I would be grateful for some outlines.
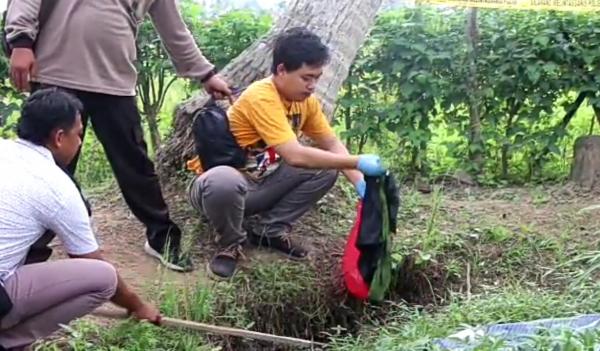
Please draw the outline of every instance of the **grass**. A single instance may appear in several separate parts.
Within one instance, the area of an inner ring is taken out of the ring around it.
[[[600,286],[594,284],[600,269],[597,241],[585,236],[600,224],[590,214],[578,215],[575,208],[582,199],[556,199],[546,185],[537,187],[486,190],[434,188],[433,194],[423,195],[413,188],[403,189],[399,231],[395,238],[393,258],[395,268],[402,272],[397,278],[389,301],[379,307],[353,303],[342,296],[332,296],[332,289],[336,284],[332,263],[339,259],[335,250],[328,253],[326,258],[311,265],[278,261],[255,263],[229,283],[208,284],[204,282],[179,285],[164,282],[148,289],[167,316],[298,337],[331,340],[333,350],[430,350],[434,339],[449,335],[467,326],[565,316],[599,311]],[[73,325],[68,337],[40,345],[39,350],[195,350],[238,349],[247,341],[163,330],[151,326],[127,322],[104,327],[85,321]],[[325,197],[312,215],[310,235],[343,240],[352,224],[356,198],[354,189],[344,181],[338,192]],[[88,132],[78,173],[85,190],[101,193],[115,187],[111,170],[94,135]],[[557,344],[558,350],[584,350],[586,342],[599,344],[598,335],[571,335],[563,333],[542,335],[531,341],[533,349]],[[431,142],[432,158],[437,165],[455,164],[448,160],[448,149],[435,143],[444,143],[443,132]],[[579,113],[569,128],[575,134],[587,127],[591,111],[587,107]],[[549,174],[566,174],[568,167],[566,155],[550,165]],[[502,347],[502,340],[487,340],[480,350],[495,350]],[[179,87],[169,99],[165,111],[171,112],[183,87]],[[167,112],[161,117],[161,132],[168,133],[171,115]],[[566,140],[564,147],[568,156],[571,140]],[[267,349],[273,345],[259,345]]]
[[[537,289],[529,289],[518,286],[506,286],[489,293],[478,295],[469,300],[460,295],[455,295],[449,304],[435,313],[431,313],[414,308],[408,308],[398,309],[395,316],[391,317],[386,323],[385,327],[367,333],[362,339],[350,338],[336,341],[334,349],[339,350],[366,350],[370,348],[378,350],[430,350],[436,338],[443,338],[460,330],[472,326],[479,326],[495,323],[505,323],[557,317],[566,317],[584,313],[590,313],[597,312],[600,307],[598,298],[600,293],[600,286],[596,285],[565,291],[545,291]],[[491,347],[481,350],[496,350]]]
[[[120,323],[114,326],[107,328],[86,321],[78,323],[68,331],[66,337],[58,341],[53,341],[36,346],[35,351],[57,351],[62,350],[85,351],[145,351],[149,350],[162,351],[206,351],[217,350],[199,335],[170,330],[160,329],[151,325],[129,321]]]
[[[581,215],[566,199],[556,199],[546,191],[544,204],[538,202],[540,191],[535,189],[487,190],[467,193],[436,188],[432,194],[424,195],[406,188],[393,255],[396,268],[401,272],[386,303],[379,306],[362,305],[332,294],[335,256],[308,264],[283,261],[255,262],[228,283],[207,284],[203,281],[182,286],[164,282],[149,290],[167,316],[298,337],[332,341],[332,350],[434,350],[433,341],[470,326],[567,316],[600,311],[600,285],[596,284],[600,260],[595,241],[588,240],[585,232],[578,228],[597,228],[598,220],[588,214]],[[80,322],[68,342],[71,349],[110,350],[166,349],[183,350],[207,350],[217,347],[227,350],[240,349],[245,341],[195,334],[166,332],[156,328],[129,323],[103,328]],[[597,334],[572,335],[564,331],[535,336],[528,347],[558,345],[558,350],[585,350],[586,343],[599,343]],[[352,212],[343,213],[334,197],[323,201],[313,217],[317,222],[329,217],[325,231],[336,230],[341,237],[351,224]],[[478,350],[501,350],[502,340],[489,339]],[[352,199],[351,189],[343,186],[341,195]],[[57,344],[49,343],[42,350],[52,350]],[[577,198],[577,206],[587,206]]]
[[[572,228],[587,220],[575,214],[571,208],[553,208],[552,214],[560,212],[561,216],[554,216],[550,226],[538,227],[533,223],[498,223],[493,208],[485,209],[485,200],[469,198],[469,202],[475,202],[468,217],[477,217],[470,223],[460,223],[469,220],[455,216],[448,222],[453,215],[445,209],[443,203],[453,201],[434,192],[428,204],[415,199],[420,196],[410,193],[406,196],[404,215],[411,215],[404,223],[420,235],[410,235],[398,244],[402,248],[419,246],[418,239],[425,251],[418,251],[421,261],[442,263],[446,271],[458,284],[448,284],[444,304],[424,306],[399,305],[382,326],[364,326],[359,336],[335,339],[334,350],[435,350],[434,339],[445,337],[467,327],[557,317],[566,317],[584,313],[596,313],[600,311],[600,284],[596,284],[600,267],[600,256],[593,243]],[[600,345],[600,334],[596,332],[576,333],[566,330],[541,333],[530,339],[518,350],[592,350]],[[516,199],[521,204],[525,198],[536,210],[545,204],[555,207],[552,197],[535,190],[516,190],[508,200]],[[514,350],[505,345],[503,340],[488,339],[475,350]],[[419,216],[424,209],[432,214],[424,222]],[[473,233],[464,233],[474,222],[479,228]],[[465,291],[467,279],[473,282],[473,290]],[[447,230],[443,235],[439,228],[461,228],[457,231]],[[593,221],[585,226],[598,226],[597,221]]]
[[[404,305],[396,305],[393,314],[383,324],[376,326],[366,326],[361,337],[334,338],[331,349],[343,351],[353,350],[435,350],[432,345],[436,338],[444,337],[468,326],[477,326],[491,323],[512,322],[553,317],[563,317],[599,311],[600,286],[592,286],[563,292],[530,290],[515,286],[511,286],[489,293],[476,296],[469,301],[458,295],[445,307],[433,313]],[[154,327],[126,321],[107,330],[90,323],[79,323],[67,343],[56,343],[43,346],[37,349],[43,351],[70,349],[76,350],[216,350],[218,345],[206,341],[196,334],[163,331]],[[563,332],[559,334],[538,335],[532,342],[532,350],[547,350],[539,347],[549,344],[564,344],[595,341],[596,347],[600,341],[597,334],[577,336]],[[500,340],[494,343],[490,340],[477,350],[499,350]],[[572,350],[587,350],[584,348],[575,348]]]

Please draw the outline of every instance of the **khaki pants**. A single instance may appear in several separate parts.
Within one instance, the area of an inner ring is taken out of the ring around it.
[[[3,283],[13,304],[13,308],[0,322],[0,343],[4,348],[20,350],[37,340],[46,337],[60,328],[60,324],[67,324],[74,319],[84,316],[111,299],[116,291],[117,281],[116,271],[112,265],[103,261],[91,259],[68,259],[22,266]]]
[[[192,205],[206,215],[215,228],[219,235],[219,246],[224,247],[241,243],[246,240],[246,233],[243,228],[244,220],[247,216],[258,215],[259,219],[254,231],[261,236],[275,237],[290,229],[293,223],[303,215],[336,184],[337,171],[329,170],[312,170],[293,167],[283,163],[274,173],[259,181],[249,179],[236,169],[226,166],[221,166],[213,168],[194,179],[189,189],[189,198]]]

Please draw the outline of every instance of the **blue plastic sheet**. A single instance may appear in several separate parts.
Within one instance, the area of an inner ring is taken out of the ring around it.
[[[491,325],[477,328],[469,328],[448,337],[444,339],[436,340],[435,344],[443,350],[452,351],[467,351],[472,350],[481,344],[482,340],[487,338],[502,339],[505,343],[504,345],[509,349],[521,345],[530,341],[533,336],[537,335],[542,331],[570,330],[574,332],[581,333],[591,330],[596,330],[600,329],[600,314],[589,314],[569,318],[553,319],[547,319],[534,321]]]

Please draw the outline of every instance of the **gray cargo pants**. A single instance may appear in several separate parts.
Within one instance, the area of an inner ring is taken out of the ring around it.
[[[5,288],[13,304],[13,308],[0,322],[0,345],[8,349],[21,350],[35,341],[45,337],[59,329],[61,324],[67,324],[74,319],[84,316],[111,299],[115,293],[117,285],[117,274],[115,268],[107,262],[93,259],[66,259],[56,261],[25,265],[20,267],[4,281]]]
[[[231,167],[221,166],[213,168],[194,179],[189,188],[189,199],[193,207],[197,209],[207,216],[219,235],[219,246],[226,247],[244,242],[246,238],[246,233],[243,227],[244,219],[249,216],[259,215],[257,226],[253,229],[256,234],[267,237],[276,237],[291,229],[292,224],[303,215],[323,197],[333,186],[337,178],[337,171],[331,170],[317,170],[297,168],[282,163],[274,173],[258,181],[248,178],[239,171]]]

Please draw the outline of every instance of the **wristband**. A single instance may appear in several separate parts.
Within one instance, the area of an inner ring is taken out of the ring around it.
[[[216,75],[216,73],[217,73],[215,69],[213,69],[205,75],[200,81],[200,82],[204,84],[206,82],[212,78],[212,77]]]

